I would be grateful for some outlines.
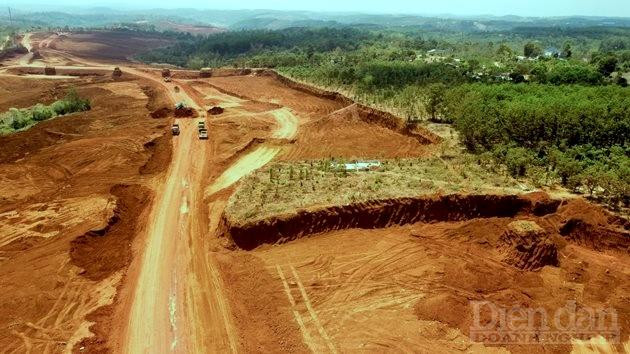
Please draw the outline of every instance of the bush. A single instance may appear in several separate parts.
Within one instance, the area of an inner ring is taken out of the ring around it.
[[[509,173],[514,177],[521,177],[525,175],[529,166],[533,164],[535,160],[534,154],[529,150],[521,147],[511,146],[500,146],[495,147],[493,154],[497,160],[503,163],[507,168]]]
[[[22,111],[18,110],[19,109],[12,108],[9,112],[8,116],[6,119],[10,122],[10,126],[15,130],[19,130],[29,125],[29,120],[30,122],[29,116]]]
[[[70,108],[67,102],[63,100],[61,100],[53,103],[51,107],[53,111],[54,111],[56,115],[64,115],[68,113],[70,113]]]
[[[33,120],[37,121],[41,121],[46,120],[52,118],[55,114],[51,108],[43,105],[39,104],[34,107],[33,107],[31,112]]]
[[[543,82],[547,82],[555,85],[570,84],[581,84],[596,85],[602,83],[603,77],[596,69],[588,65],[566,64],[560,64],[553,66],[546,76],[546,81],[540,81]]]

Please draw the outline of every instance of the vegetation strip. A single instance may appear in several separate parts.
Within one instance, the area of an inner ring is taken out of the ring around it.
[[[55,117],[77,112],[87,111],[91,109],[89,100],[79,96],[75,89],[70,89],[67,93],[64,99],[58,100],[49,105],[39,104],[26,109],[20,109],[12,108],[7,112],[0,115],[0,135],[12,133],[25,130],[38,123]]]

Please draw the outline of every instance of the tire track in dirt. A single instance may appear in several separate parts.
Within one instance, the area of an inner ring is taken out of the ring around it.
[[[243,177],[269,163],[283,149],[280,147],[263,144],[258,146],[252,151],[247,153],[239,159],[220,175],[213,184],[208,187],[205,192],[205,196],[208,197],[216,193],[229,187],[240,180]],[[291,139],[296,135],[298,127],[298,118],[286,107],[270,112],[276,120],[278,126],[272,135],[273,138],[280,139]]]

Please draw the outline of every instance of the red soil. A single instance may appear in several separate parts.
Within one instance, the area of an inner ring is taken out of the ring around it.
[[[132,256],[130,245],[143,223],[142,210],[149,203],[151,194],[139,177],[139,170],[143,167],[153,173],[163,172],[171,144],[146,145],[165,133],[167,124],[148,118],[149,112],[146,107],[154,104],[139,88],[153,84],[142,80],[117,79],[115,83],[111,78],[94,81],[88,79],[44,81],[8,77],[3,79],[0,90],[12,90],[12,99],[1,94],[0,109],[4,110],[11,106],[27,107],[40,102],[48,103],[62,97],[69,86],[76,87],[79,94],[91,100],[92,110],[44,121],[26,131],[0,138],[0,224],[8,234],[1,232],[0,249],[0,284],[3,289],[0,300],[4,305],[0,311],[0,345],[7,351],[25,351],[28,346],[39,352],[52,349],[60,351],[86,317],[99,308],[110,295],[109,290],[98,292],[104,284],[116,284],[113,279],[125,269]],[[117,186],[122,181],[130,182],[128,186]],[[113,215],[108,213],[115,205],[117,209]],[[38,341],[44,335],[51,340]]]
[[[108,31],[91,31],[93,32],[73,33],[65,38],[60,38],[56,40],[48,47],[83,58],[97,61],[118,63],[127,61],[134,55],[155,48],[168,45],[171,41],[155,35],[137,33]]]

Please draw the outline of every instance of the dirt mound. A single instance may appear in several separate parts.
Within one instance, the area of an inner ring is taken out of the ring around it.
[[[510,219],[502,218],[488,218],[486,219],[474,219],[467,222],[464,225],[445,231],[445,235],[452,240],[454,239],[471,242],[489,249],[496,249],[499,244],[499,240],[501,236],[507,229],[507,225],[510,223]]]
[[[44,68],[44,74],[47,75],[56,75],[57,73],[55,67],[50,67],[48,66]]]
[[[414,307],[414,314],[420,319],[428,321],[437,321],[454,328],[466,328],[466,324],[470,323],[469,308],[469,303],[467,298],[454,294],[438,294],[425,297],[419,300]]]
[[[139,172],[144,175],[162,172],[167,168],[171,160],[172,152],[172,141],[169,134],[165,134],[143,145],[149,154],[149,159],[144,165],[140,167]]]
[[[607,250],[615,250],[624,252],[630,252],[630,232],[623,230],[611,228],[589,223],[583,219],[577,218],[571,218],[559,228],[560,234],[569,241],[577,244],[591,248],[598,251]]]
[[[601,207],[597,205],[590,203],[586,200],[581,198],[577,198],[564,202],[559,208],[558,213],[558,217],[567,220],[574,218],[580,219],[589,224],[603,226],[612,226],[627,229],[630,227],[630,222],[614,215],[608,212]]]
[[[197,117],[197,115],[195,110],[189,107],[177,107],[174,111],[175,118],[176,117],[180,118],[189,117]]]
[[[524,195],[525,197],[531,201],[531,213],[536,216],[542,216],[550,214],[556,212],[562,202],[561,200],[553,199],[545,192],[535,192]]]
[[[156,119],[165,118],[169,116],[172,112],[172,110],[166,107],[162,107],[150,113],[150,115],[151,117]]]
[[[238,247],[249,250],[263,244],[282,243],[309,235],[336,230],[353,228],[372,229],[422,222],[447,221],[458,221],[476,218],[503,217],[513,217],[520,213],[531,211],[531,200],[525,197],[510,195],[448,195],[443,196],[393,199],[354,204],[346,206],[335,206],[309,211],[303,210],[296,213],[265,219],[242,225],[234,225],[223,215],[223,233],[232,239]]]
[[[154,112],[165,108],[170,106],[171,102],[168,96],[161,90],[154,85],[147,85],[141,87],[143,93],[147,96],[148,100],[146,107],[150,112]]]
[[[609,250],[615,250],[626,252],[630,247],[630,224],[627,220],[612,214],[601,207],[591,203],[581,198],[564,201],[559,207],[557,213],[546,216],[544,221],[551,226],[543,225],[547,229],[552,228],[561,235],[566,241],[590,248],[598,251]]]
[[[507,229],[500,238],[501,246],[504,256],[503,261],[520,269],[527,270],[537,270],[547,265],[558,266],[558,251],[556,246],[549,237],[548,233],[533,221],[518,220],[508,224]]]
[[[90,231],[72,241],[70,252],[71,263],[83,269],[81,275],[92,280],[102,280],[128,265],[133,257],[129,246],[135,236],[140,226],[137,221],[152,198],[150,189],[137,185],[118,185],[111,188],[111,192],[117,199],[116,207],[106,226],[101,229]]]
[[[207,78],[212,77],[212,69],[206,68],[202,68],[199,73],[199,77],[202,78]]]
[[[208,110],[208,113],[212,115],[219,115],[223,113],[224,113],[224,108],[217,106],[215,106]]]

